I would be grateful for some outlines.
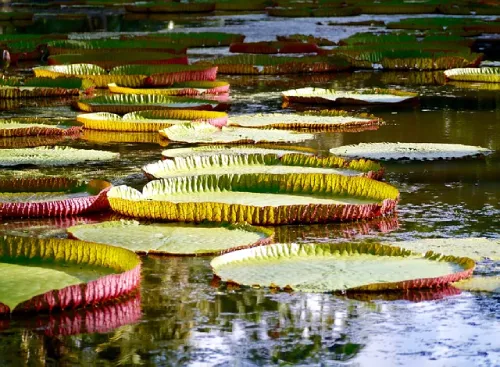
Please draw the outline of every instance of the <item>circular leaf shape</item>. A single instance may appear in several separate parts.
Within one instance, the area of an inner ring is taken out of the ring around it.
[[[153,223],[146,223],[142,224],[136,221],[127,221],[123,220],[93,224],[78,225],[68,228],[70,235],[81,240],[107,244],[126,248],[141,254],[152,254],[191,256],[215,255],[236,250],[270,243],[273,238],[273,231],[268,229],[255,227],[247,225],[232,225],[172,223],[167,224]]]
[[[354,290],[365,291],[383,291],[422,288],[435,288],[471,276],[475,265],[474,261],[468,258],[420,256],[411,255],[411,251],[379,244],[353,244],[349,243],[331,244],[286,244],[282,243],[237,251],[217,257],[210,262],[214,273],[224,281],[249,286],[261,286],[310,292],[324,292]]]
[[[52,177],[50,178],[26,179],[0,180],[0,217],[56,217],[81,214],[91,212],[103,211],[110,208],[107,198],[107,192],[111,186],[109,182],[98,180],[91,180],[89,183],[73,179],[60,177]]]
[[[336,155],[357,158],[366,158],[380,160],[429,160],[462,158],[470,156],[478,156],[488,154],[493,151],[482,147],[457,144],[419,143],[361,143],[356,145],[348,145],[330,149],[330,153]]]
[[[137,288],[140,282],[140,260],[133,252],[120,248],[99,244],[61,239],[41,239],[5,236],[0,238],[0,286],[2,290],[0,297],[0,313],[62,309],[91,305],[113,299],[129,293]]]
[[[247,222],[251,224],[266,225],[301,223],[321,223],[377,217],[391,212],[395,209],[399,196],[398,190],[391,185],[363,177],[353,177],[331,174],[271,174],[209,175],[170,178],[152,181],[145,185],[142,193],[128,186],[113,187],[108,193],[108,199],[113,210],[121,214],[133,217],[176,221],[199,222],[205,221],[238,223]]]

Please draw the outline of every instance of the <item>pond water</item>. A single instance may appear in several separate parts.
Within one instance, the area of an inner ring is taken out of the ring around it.
[[[138,298],[126,299],[120,303],[52,316],[20,317],[0,320],[0,365],[61,365],[106,366],[140,364],[148,366],[193,365],[244,366],[282,364],[338,366],[500,366],[500,298],[498,294],[459,292],[454,289],[410,292],[385,298],[369,299],[362,295],[352,298],[333,294],[276,293],[261,289],[237,289],[218,284],[209,266],[210,258],[168,258],[144,257],[142,284]],[[318,133],[314,140],[303,144],[326,156],[331,147],[362,142],[429,142],[480,145],[496,152],[484,158],[454,161],[386,163],[386,181],[401,189],[401,199],[396,215],[368,222],[276,227],[277,240],[312,242],[376,240],[408,240],[420,238],[467,237],[500,238],[500,92],[493,90],[479,90],[433,84],[423,73],[364,71],[325,75],[273,77],[218,77],[231,82],[232,114],[282,110],[279,91],[306,86],[351,90],[362,87],[397,87],[422,93],[419,104],[407,107],[366,109],[387,121],[380,129],[353,133]],[[110,31],[175,30],[215,30],[248,33],[248,41],[273,39],[276,34],[307,33],[336,40],[368,27],[334,27],[326,25],[330,19],[267,20],[264,16],[252,14],[244,16],[214,16],[207,18],[140,20],[133,26],[125,22],[113,22]],[[57,144],[115,151],[122,155],[119,162],[64,169],[65,173],[84,178],[107,178],[117,184],[125,183],[140,188],[146,181],[140,171],[140,166],[160,159],[162,149],[182,146],[174,143],[162,148],[157,144],[117,143],[80,140],[66,140]],[[0,225],[1,233],[65,237],[64,228],[77,222],[94,222],[106,219],[103,215],[69,220],[5,221]],[[35,115],[73,117],[77,114],[61,101],[38,107],[31,103],[1,110],[0,117]],[[500,275],[499,263],[483,262],[478,271],[488,275]],[[24,173],[47,174],[62,173],[54,169],[25,169]],[[2,176],[22,175],[20,170],[0,170]],[[26,72],[31,63],[20,66]]]

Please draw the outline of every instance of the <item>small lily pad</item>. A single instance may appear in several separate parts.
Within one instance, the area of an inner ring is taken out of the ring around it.
[[[152,253],[158,254],[191,256],[220,254],[238,249],[266,244],[273,240],[273,230],[245,225],[220,225],[177,223],[162,224],[158,223],[146,223],[142,224],[136,221],[127,221],[123,220],[96,224],[80,225],[68,228],[68,232],[74,237],[85,241],[101,243],[123,247],[141,254]]]

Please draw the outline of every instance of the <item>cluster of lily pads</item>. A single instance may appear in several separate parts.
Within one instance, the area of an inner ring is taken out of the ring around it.
[[[7,276],[1,277],[0,313],[61,309],[100,303],[135,292],[140,283],[140,260],[134,253],[175,256],[222,255],[210,261],[215,274],[228,283],[312,292],[384,291],[439,287],[471,277],[478,256],[495,257],[497,242],[485,240],[476,258],[467,253],[451,255],[446,240],[388,244],[322,244],[274,243],[272,226],[353,221],[382,217],[395,212],[400,196],[397,188],[382,181],[385,168],[376,161],[393,159],[426,160],[477,157],[491,153],[487,148],[450,144],[383,143],[333,147],[329,157],[317,157],[306,149],[289,145],[310,140],[323,131],[355,131],[378,128],[384,121],[368,113],[349,113],[338,109],[308,110],[310,106],[387,105],[411,106],[419,101],[417,92],[381,89],[350,91],[310,88],[282,91],[285,105],[306,104],[306,112],[228,115],[230,83],[215,78],[220,74],[272,74],[330,72],[376,64],[397,68],[420,57],[420,69],[445,69],[449,64],[447,57],[459,66],[477,66],[480,56],[470,53],[468,40],[451,35],[427,36],[417,47],[407,46],[416,42],[415,35],[356,35],[343,41],[343,46],[326,52],[319,47],[328,42],[303,36],[277,42],[244,43],[241,35],[217,33],[145,35],[134,39],[72,41],[56,35],[34,38],[28,42],[45,43],[50,65],[33,67],[34,79],[6,78],[0,81],[0,99],[17,99],[77,96],[70,101],[75,109],[85,112],[75,117],[79,125],[65,121],[25,118],[0,121],[0,167],[60,166],[102,164],[120,159],[118,153],[58,146],[44,146],[25,139],[46,137],[91,139],[93,133],[121,133],[107,140],[127,141],[126,133],[154,134],[154,140],[140,139],[135,142],[172,142],[197,145],[162,151],[163,159],[141,167],[148,182],[141,190],[96,179],[87,181],[58,177],[29,177],[0,180],[0,218],[62,217],[112,211],[128,219],[72,226],[67,231],[71,239],[44,239],[7,236],[0,238],[0,267]],[[250,54],[188,64],[186,48],[212,45],[227,46],[234,52]],[[473,68],[447,69],[443,75],[450,80],[499,82],[499,68]],[[203,3],[138,4],[126,7],[128,11],[162,11],[170,7],[186,9]],[[271,57],[263,53],[317,53],[306,57]],[[388,42],[403,42],[402,48],[381,46]],[[447,42],[448,50],[436,46],[435,41]],[[476,287],[474,282],[459,286],[466,289]],[[213,10],[215,2],[202,5]],[[332,6],[333,11],[348,11]]]

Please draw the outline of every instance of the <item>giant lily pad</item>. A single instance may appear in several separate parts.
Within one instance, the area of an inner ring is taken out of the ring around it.
[[[477,82],[481,82],[500,83],[500,67],[486,67],[482,68],[459,68],[443,71],[447,79],[461,81]]]
[[[236,126],[254,128],[300,129],[322,130],[335,131],[350,131],[350,129],[359,129],[359,128],[376,126],[382,123],[381,119],[369,114],[363,114],[357,115],[344,111],[330,110],[317,112],[315,111],[310,111],[303,113],[287,114],[275,113],[242,115],[232,116],[229,123],[230,126]]]
[[[307,147],[293,146],[274,146],[270,148],[264,147],[261,145],[257,146],[253,145],[240,145],[236,146],[226,145],[203,145],[201,146],[182,148],[175,148],[162,151],[162,156],[167,159],[180,158],[184,158],[193,156],[200,157],[207,157],[216,156],[221,154],[226,155],[270,154],[274,154],[280,156],[289,153],[299,153],[308,155],[312,155],[315,151]]]
[[[228,46],[233,43],[238,42],[243,42],[245,35],[240,34],[217,32],[186,32],[188,33],[180,32],[169,32],[167,33],[151,33],[144,35],[136,35],[131,38],[135,40],[152,41],[159,41],[171,44],[178,44],[188,48],[197,47],[209,47]],[[128,39],[132,36],[121,36],[121,39]]]
[[[122,117],[116,114],[104,112],[77,115],[77,121],[83,123],[86,129],[114,131],[149,132],[158,132],[158,130],[169,127],[176,124],[182,124],[191,121],[201,121],[206,122],[215,126],[224,126],[227,121],[227,114],[223,112],[191,110],[177,109],[179,110],[161,110],[134,112],[126,114]]]
[[[140,261],[134,253],[124,249],[100,244],[58,239],[39,239],[20,237],[6,237],[0,237],[0,286],[2,290],[0,298],[0,312],[34,311],[72,308],[99,303],[122,296],[136,289],[140,282]]]
[[[338,91],[320,88],[313,88],[309,87],[299,89],[284,91],[282,95],[284,102],[301,103],[324,104],[385,104],[406,103],[414,100],[418,97],[417,93],[407,92],[396,90],[375,89],[371,90],[364,90],[357,92],[352,92]]]
[[[32,136],[43,136],[54,135],[65,136],[78,135],[81,131],[81,127],[77,126],[70,126],[62,124],[47,124],[48,121],[44,119],[30,118],[16,118],[14,119],[0,120],[0,137],[3,138],[17,137]]]
[[[345,57],[335,56],[322,57],[318,56],[310,57],[287,57],[263,55],[236,55],[210,60],[203,60],[198,63],[202,65],[207,64],[218,66],[218,72],[222,74],[286,74],[309,73],[317,73],[347,70],[351,66]]]
[[[47,61],[51,65],[78,64],[87,63],[91,63],[106,69],[110,69],[117,66],[133,64],[179,64],[186,65],[188,64],[188,60],[187,56],[183,55],[167,54],[163,52],[145,52],[115,51],[113,52],[105,51],[101,53],[67,54],[63,54],[50,56]]]
[[[108,84],[115,83],[122,86],[133,87],[157,85],[159,86],[168,85],[178,82],[182,82],[196,80],[215,80],[217,72],[217,68],[208,66],[196,65],[128,65],[115,67],[109,73],[104,69],[96,65],[90,64],[74,64],[70,65],[57,65],[34,67],[33,71],[37,77],[47,77],[51,78],[64,77],[76,77],[90,80],[98,87],[103,88],[107,88]]]
[[[471,278],[454,283],[453,282],[453,286],[464,291],[481,292],[500,293],[500,276],[475,276]]]
[[[250,42],[246,43],[240,42],[242,43],[234,43],[230,45],[229,52],[241,53],[264,54],[275,54],[298,53],[317,53],[319,49],[316,44],[311,43],[295,42]]]
[[[116,95],[104,95],[81,99],[76,104],[77,108],[86,112],[100,112],[125,113],[147,110],[168,110],[179,109],[186,110],[190,109],[199,110],[204,110],[223,109],[227,108],[227,104],[216,103],[216,101],[191,98],[185,97],[177,97],[157,95],[114,94]]]
[[[267,225],[301,223],[320,223],[376,217],[393,211],[399,198],[398,190],[388,184],[362,177],[353,177],[331,174],[243,174],[239,175],[206,175],[190,177],[179,177],[150,181],[143,189],[142,193],[130,187],[120,186],[112,188],[108,193],[108,199],[113,210],[131,217],[194,222],[208,221],[227,222],[247,222],[251,224]]]
[[[0,78],[0,99],[40,98],[79,95],[82,90],[90,88],[93,86],[92,82],[76,78],[34,78],[26,80],[24,83],[4,83]]]
[[[354,290],[373,291],[382,291],[421,288],[436,288],[451,282],[471,277],[475,264],[471,259],[448,256],[444,257],[431,254],[424,256],[411,255],[410,251],[374,243],[370,244],[291,244],[281,243],[263,247],[242,250],[220,256],[210,262],[215,274],[225,281],[238,284],[253,286],[262,286],[310,292],[324,292]]]
[[[461,257],[467,257],[476,260],[481,260],[485,258],[496,260],[500,260],[500,240],[489,239],[485,238],[450,238],[446,239],[423,239],[411,241],[398,242],[388,243],[391,245],[402,247],[411,251],[424,254],[429,251],[447,255],[452,254]]]
[[[69,147],[42,147],[44,146],[30,149],[0,149],[0,166],[7,167],[22,165],[53,166],[62,166],[76,164],[80,164],[86,162],[110,161],[118,158],[120,154],[105,151],[77,149]]]
[[[242,155],[225,155],[221,153],[217,156],[201,157],[194,156],[160,161],[147,165],[142,168],[147,177],[155,179],[182,176],[194,176],[206,174],[251,174],[270,173],[274,174],[311,173],[336,174],[351,176],[361,175],[377,179],[383,177],[383,168],[376,163],[364,160],[356,161],[347,161],[338,157],[331,157],[321,158],[295,153],[290,153],[282,155],[274,154],[261,154],[257,153]]]
[[[191,224],[161,224],[157,223],[141,224],[136,221],[125,221],[121,220],[96,224],[80,225],[68,228],[68,232],[74,237],[85,241],[101,243],[123,247],[141,254],[149,253],[171,255],[215,255],[243,248],[257,246],[269,243],[273,238],[273,231],[268,229],[255,227],[247,225],[211,225],[203,224],[199,225]]]
[[[173,96],[195,96],[228,93],[229,91],[229,83],[220,81],[193,81],[195,82],[176,83],[170,88],[130,88],[119,86],[115,84],[109,84],[108,87],[111,93],[132,94],[149,94]]]
[[[300,142],[312,139],[315,135],[284,130],[261,130],[248,128],[230,127],[226,127],[218,128],[207,123],[187,123],[185,124],[178,124],[159,131],[160,135],[171,141],[190,143],[221,144],[255,143],[268,142],[273,142],[277,143],[284,142]]]
[[[472,146],[457,144],[419,143],[362,143],[355,145],[348,145],[330,149],[330,153],[336,155],[357,158],[361,157],[365,158],[381,160],[426,160],[449,159],[462,158],[470,156],[478,156],[492,153],[489,149],[477,146]]]
[[[81,138],[88,141],[99,143],[137,143],[160,144],[162,140],[160,136],[157,131],[153,132],[139,132],[117,131],[108,131],[85,129],[82,134]]]
[[[108,182],[100,180],[93,180],[85,182],[74,179],[60,177],[52,178],[0,180],[0,217],[47,217],[72,215],[107,210],[109,206],[106,194],[112,185]]]

